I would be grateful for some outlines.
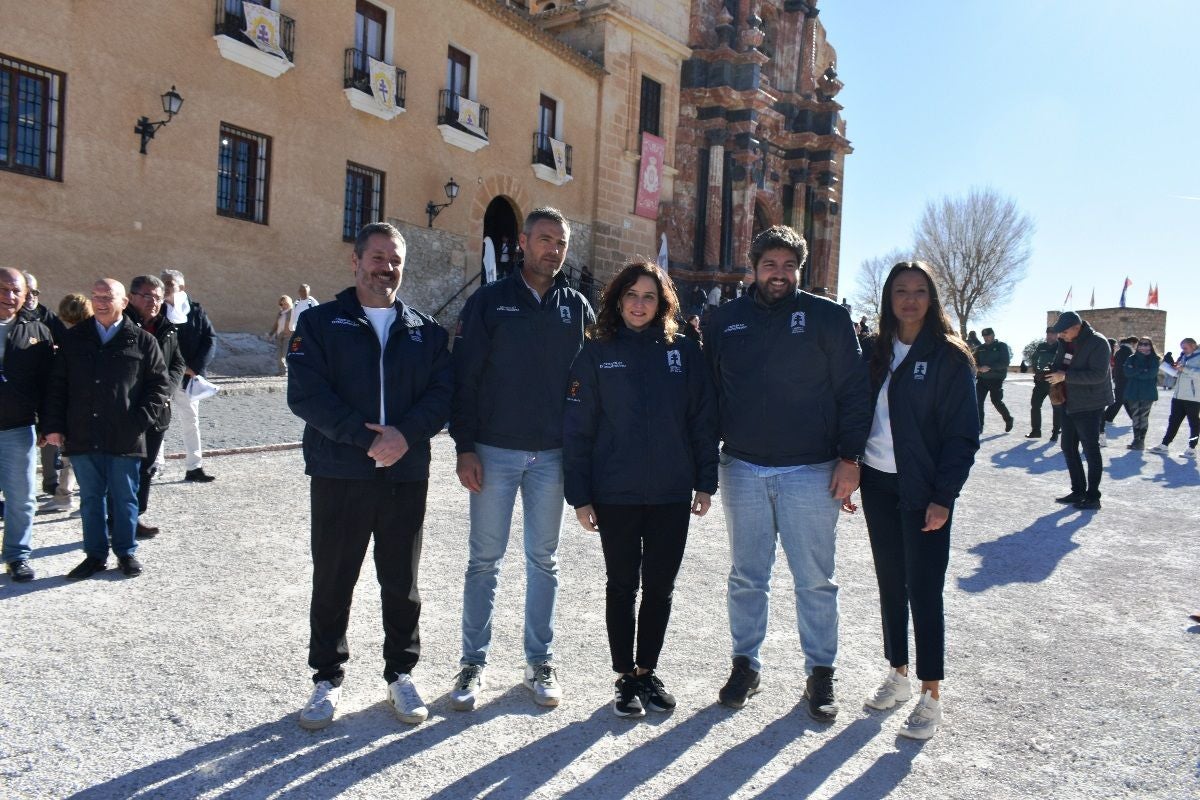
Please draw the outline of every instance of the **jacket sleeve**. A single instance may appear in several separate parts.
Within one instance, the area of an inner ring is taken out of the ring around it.
[[[138,406],[130,411],[140,430],[147,430],[157,419],[168,403],[171,389],[166,366],[161,349],[154,337],[147,333],[139,331],[142,353],[142,391]],[[128,320],[125,324],[132,325]]]
[[[448,335],[440,325],[431,324],[424,327],[430,333],[429,340],[436,349],[430,373],[430,379],[417,400],[395,425],[411,446],[413,442],[432,439],[444,426],[449,416],[451,399],[453,392],[453,369],[448,348]]]
[[[453,353],[454,388],[450,418],[450,433],[455,442],[457,454],[474,452],[476,435],[478,430],[478,415],[479,387],[490,346],[490,336],[483,319],[484,304],[481,299],[482,289],[477,291],[466,301],[458,322]]]
[[[50,363],[50,372],[45,391],[44,416],[41,421],[40,432],[44,434],[57,433],[65,435],[68,398],[67,359],[61,343]]]
[[[695,467],[694,490],[712,495],[717,491],[719,454],[717,433],[718,425],[716,393],[710,369],[699,346],[692,346],[692,358],[697,367],[689,370],[689,399],[687,415],[687,424]]]
[[[365,426],[368,420],[351,407],[334,391],[327,354],[313,324],[314,314],[303,314],[298,321],[297,330],[292,338],[288,354],[288,405],[292,412],[327,438],[338,443],[357,445],[365,451],[370,449],[377,435]]]
[[[719,326],[715,323],[714,315],[710,315],[708,320],[702,327],[702,334],[703,345],[702,352],[714,393],[714,412],[716,417],[715,434],[718,447],[722,437],[721,424],[722,414],[721,405],[722,401],[720,364],[721,350],[721,338],[719,334]]]
[[[838,456],[845,458],[862,458],[871,422],[871,399],[867,367],[862,358],[860,347],[847,311],[837,306],[825,338],[831,381],[831,387],[837,404],[838,418]]]
[[[178,340],[178,333],[175,332],[176,341],[171,353],[171,357],[169,361],[166,365],[170,391],[173,391],[181,386],[186,366]]]
[[[1082,348],[1078,349],[1067,372],[1066,382],[1069,390],[1070,386],[1077,385],[1097,385],[1111,380],[1110,351],[1107,342],[1103,337],[1095,336],[1089,342],[1085,352],[1079,352]]]
[[[205,375],[215,355],[215,331],[205,311],[197,303],[196,312],[197,345],[195,355],[187,365],[191,369],[198,374]]]
[[[52,376],[57,360],[57,349],[52,340],[44,340],[37,345],[39,354],[37,370],[34,378],[38,401],[37,406],[37,432],[42,435],[48,432],[46,422],[49,415],[49,393]]]
[[[595,443],[600,414],[598,396],[597,371],[595,367],[594,346],[588,340],[576,357],[571,369],[563,417],[564,432],[563,443],[564,495],[567,503],[576,509],[591,503],[592,454]]]
[[[951,509],[966,482],[979,446],[980,430],[974,379],[969,365],[954,353],[947,353],[948,369],[944,370],[938,394],[938,404],[936,416],[940,446],[931,502]]]

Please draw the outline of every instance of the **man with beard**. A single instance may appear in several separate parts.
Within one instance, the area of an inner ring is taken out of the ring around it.
[[[798,290],[799,271],[807,256],[807,243],[794,229],[777,225],[756,236],[750,250],[754,283],[744,296],[718,307],[703,334],[719,395],[722,447],[719,482],[733,561],[728,581],[728,609],[733,648],[733,671],[719,694],[720,703],[740,709],[760,687],[759,652],[767,631],[770,585],[777,540],[782,546],[793,575],[797,620],[807,676],[805,694],[810,717],[830,723],[838,712],[832,684],[838,645],[838,587],[834,579],[835,533],[839,510],[858,486],[859,468],[871,422],[868,376],[848,311],[833,301]]]

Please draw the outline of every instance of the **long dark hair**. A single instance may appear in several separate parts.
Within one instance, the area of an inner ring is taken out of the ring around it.
[[[943,342],[963,358],[975,373],[975,361],[970,348],[954,328],[942,306],[931,268],[923,261],[904,261],[896,264],[892,267],[883,286],[880,302],[880,314],[879,331],[870,360],[870,373],[873,384],[881,385],[886,377],[893,358],[893,342],[900,326],[892,306],[891,296],[894,283],[898,276],[905,272],[912,271],[918,272],[925,278],[929,292],[930,304],[922,325],[922,331]]]
[[[658,307],[650,326],[662,329],[667,342],[673,341],[678,328],[679,301],[673,281],[662,274],[657,265],[647,260],[635,260],[626,264],[608,284],[604,290],[596,323],[588,330],[588,339],[605,340],[612,338],[620,327],[624,325],[619,308],[620,300],[624,293],[642,277],[648,277],[655,281],[659,297]]]

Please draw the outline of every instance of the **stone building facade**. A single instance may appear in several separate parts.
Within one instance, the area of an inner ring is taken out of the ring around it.
[[[485,236],[515,245],[519,222],[536,205],[558,206],[574,224],[567,271],[577,278],[587,269],[600,283],[632,255],[655,256],[666,233],[672,273],[681,284],[738,281],[753,231],[783,221],[807,232],[813,252],[804,283],[832,295],[836,292],[842,158],[850,151],[836,101],[835,57],[817,17],[816,0],[453,0],[401,4],[384,0],[263,0],[278,17],[276,38],[257,46],[256,9],[237,0],[160,4],[46,0],[0,7],[0,216],[0,263],[37,272],[47,301],[87,288],[100,274],[121,279],[171,266],[180,269],[221,330],[260,331],[269,327],[278,297],[306,281],[323,301],[350,282],[348,230],[376,218],[396,223],[410,243],[401,296],[449,324],[479,280]],[[635,214],[644,131],[666,141],[656,214]],[[142,117],[170,120],[145,141],[133,128]],[[372,88],[379,65],[398,69],[389,92]],[[172,86],[184,102],[173,117],[156,108]],[[555,169],[550,138],[566,144],[566,175]],[[452,181],[458,192],[449,206],[444,187]]]
[[[1179,354],[1178,342],[1166,342],[1166,327],[1167,311],[1158,309],[1123,307],[1076,309],[1077,313],[1097,331],[1106,337],[1118,340],[1132,336],[1145,336],[1154,342],[1156,351],[1161,355],[1169,351]],[[1047,326],[1054,325],[1062,311],[1054,310],[1046,312]]]

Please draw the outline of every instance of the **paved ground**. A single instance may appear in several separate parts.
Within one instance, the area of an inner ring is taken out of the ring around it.
[[[563,797],[788,798],[1195,797],[1200,795],[1200,629],[1185,616],[1200,607],[1196,555],[1200,517],[1197,464],[1127,451],[1128,424],[1116,427],[1102,512],[1091,514],[1054,506],[1068,485],[1057,448],[1022,439],[1030,386],[1017,379],[1008,389],[1019,427],[1004,436],[990,410],[983,448],[958,510],[946,593],[948,621],[947,727],[925,745],[897,738],[900,714],[867,713],[860,702],[883,673],[873,573],[861,515],[843,518],[839,530],[842,631],[838,688],[844,709],[833,726],[813,724],[800,706],[801,672],[788,573],[778,566],[762,693],[738,713],[713,702],[729,668],[724,585],[728,556],[720,505],[692,531],[660,673],[681,700],[676,712],[630,723],[612,716],[603,619],[603,568],[597,539],[567,524],[561,554],[560,643],[567,699],[556,711],[537,708],[520,685],[521,558],[504,567],[490,690],[476,713],[454,713],[445,697],[456,666],[466,535],[466,497],[453,478],[451,442],[437,438],[422,570],[424,657],[415,675],[433,712],[428,723],[412,728],[397,723],[383,702],[378,597],[368,560],[352,617],[353,655],[341,717],[322,733],[300,731],[294,714],[309,691],[305,654],[308,585],[307,490],[298,450],[213,457],[206,466],[219,482],[204,487],[179,482],[183,465],[174,460],[154,492],[150,518],[167,532],[141,549],[148,572],[132,581],[111,573],[74,585],[61,578],[81,557],[78,520],[39,516],[35,530],[37,582],[18,586],[0,578],[4,702],[0,704],[0,797],[235,797]],[[296,441],[300,426],[287,413],[277,380],[238,382],[202,407],[210,445],[223,448]],[[1157,404],[1151,438],[1163,430],[1166,402]]]

